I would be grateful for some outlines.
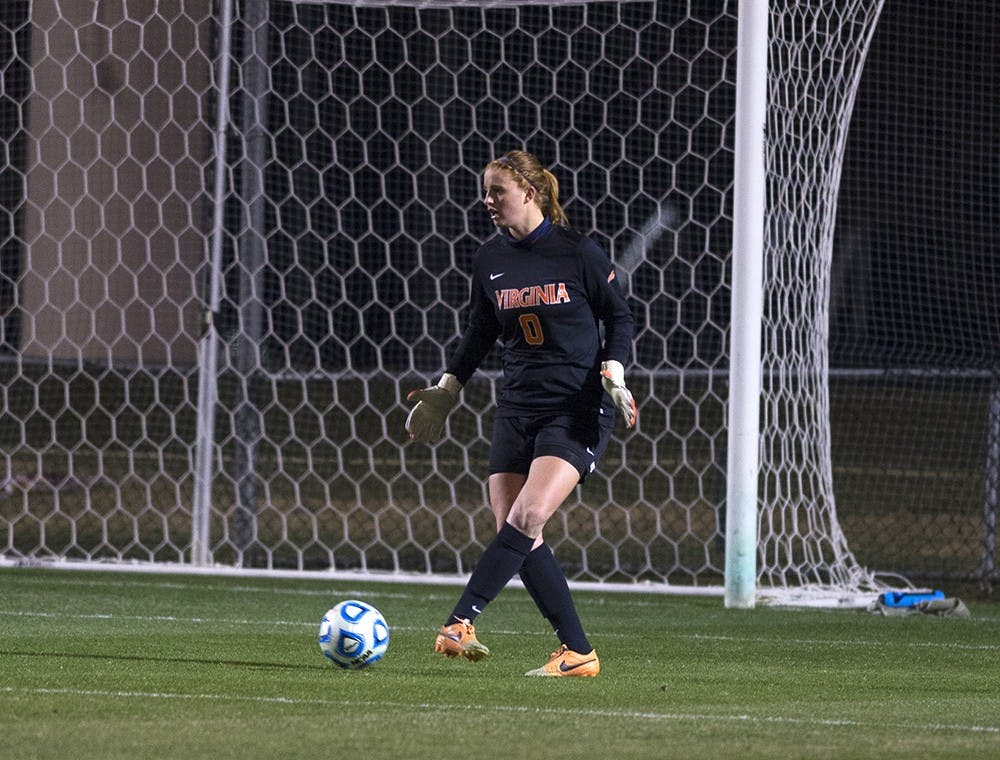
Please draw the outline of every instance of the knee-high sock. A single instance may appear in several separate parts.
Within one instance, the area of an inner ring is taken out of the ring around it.
[[[528,555],[521,568],[519,576],[544,617],[548,619],[560,641],[572,650],[581,653],[589,653],[592,648],[585,634],[579,618],[564,574],[548,545],[543,543]]]
[[[520,569],[534,542],[533,538],[522,533],[507,522],[484,552],[473,572],[446,625],[461,619],[475,620],[489,602],[493,600]]]

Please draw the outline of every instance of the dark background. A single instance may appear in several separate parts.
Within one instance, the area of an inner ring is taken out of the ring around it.
[[[1000,357],[1000,157],[1000,4],[989,2],[893,2],[889,0],[877,27],[855,106],[840,193],[836,233],[831,328],[833,362],[842,366],[890,366],[899,365],[995,367]]]
[[[499,150],[525,142],[563,178],[562,194],[575,224],[591,231],[617,259],[627,250],[632,236],[612,232],[627,223],[634,227],[664,203],[690,221],[730,211],[732,122],[698,118],[697,113],[732,107],[736,23],[714,23],[716,62],[695,55],[704,40],[687,19],[713,20],[736,3],[702,2],[680,10],[659,8],[656,19],[672,34],[669,57],[652,34],[643,53],[659,64],[658,88],[676,88],[672,100],[646,93],[650,71],[627,70],[623,95],[614,73],[564,67],[556,77],[534,66],[531,38],[524,34],[505,41],[502,66],[493,68],[502,50],[495,36],[472,45],[472,57],[482,68],[462,73],[459,94],[446,82],[449,46],[465,61],[465,42],[455,36],[440,37],[440,68],[420,81],[416,70],[389,77],[371,69],[359,78],[337,64],[341,58],[370,58],[369,40],[315,45],[300,29],[349,21],[355,11],[345,5],[314,9],[278,2],[271,5],[274,103],[270,109],[273,145],[268,158],[267,300],[271,353],[304,365],[369,370],[377,366],[436,371],[459,326],[442,301],[461,302],[467,285],[461,273],[490,226],[478,207],[478,169]],[[998,250],[998,5],[984,0],[915,3],[888,0],[877,27],[855,106],[839,198],[831,314],[831,360],[834,366],[994,366],[1000,344],[1000,254]],[[637,361],[645,368],[715,366],[724,361],[729,296],[725,281],[730,231],[724,219],[715,226],[683,223],[656,246],[630,280],[640,328]],[[0,349],[13,353],[18,345],[17,283],[23,254],[18,228],[22,199],[26,101],[29,94],[27,0],[15,0],[0,7],[0,148],[0,313],[4,319]],[[642,173],[593,165],[593,156],[619,155],[623,148],[615,134],[635,126],[624,149],[645,155]],[[553,77],[560,92],[572,92],[586,77],[592,94],[578,101],[536,97],[520,81],[551,87]],[[502,29],[510,14],[474,10],[456,17],[474,41],[484,20]],[[707,101],[691,86],[724,64],[730,73]],[[477,125],[465,134],[434,133],[440,118]],[[682,326],[662,339],[643,324],[680,318]],[[590,8],[587,23],[597,28],[614,18],[605,5]],[[391,69],[394,46],[383,36],[373,54]],[[559,67],[560,44],[546,32],[539,44]],[[571,52],[585,61],[592,39],[574,33]],[[416,28],[415,14],[400,10],[394,18],[401,34]],[[583,11],[557,8],[571,29]],[[692,282],[712,298],[679,295]],[[396,94],[382,103],[370,98],[381,86]],[[235,267],[228,278],[231,298],[237,289]],[[324,171],[313,174],[299,164],[304,159]],[[229,300],[229,325],[235,330],[236,309]],[[670,58],[695,60],[690,66],[672,64]],[[544,8],[538,15],[540,29],[548,24]],[[367,10],[377,27],[382,11]],[[303,64],[313,54],[322,66]],[[519,22],[531,29],[530,11]],[[374,279],[364,269],[384,272]]]

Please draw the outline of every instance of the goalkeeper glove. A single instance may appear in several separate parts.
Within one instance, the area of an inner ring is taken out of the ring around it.
[[[453,374],[445,373],[435,386],[410,392],[407,397],[408,401],[416,403],[406,419],[405,426],[411,440],[424,443],[435,443],[441,439],[447,416],[458,402],[462,385]]]
[[[623,415],[628,428],[633,427],[637,419],[637,408],[632,394],[624,384],[624,367],[619,361],[609,360],[601,363],[602,383],[605,391],[610,395],[617,408]]]

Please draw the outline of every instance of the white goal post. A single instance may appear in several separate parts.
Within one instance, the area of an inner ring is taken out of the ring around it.
[[[761,341],[763,318],[763,278],[766,174],[764,154],[767,101],[769,21],[768,4],[740,0],[735,117],[735,147],[732,275],[728,417],[726,554],[724,581],[726,607],[751,608],[756,603],[757,567],[758,476],[760,439]]]
[[[727,606],[750,606],[773,591],[843,599],[869,595],[884,586],[854,558],[838,521],[832,478],[826,337],[837,192],[853,103],[882,1],[814,2],[413,2],[266,0],[100,3],[35,0],[26,18],[3,20],[12,70],[28,78],[17,100],[20,127],[1,136],[20,181],[4,187],[11,290],[2,349],[6,494],[0,502],[0,556],[9,562],[59,560],[456,578],[466,575],[493,531],[483,476],[492,408],[500,378],[495,356],[471,382],[441,444],[419,448],[404,440],[405,393],[438,374],[461,329],[471,254],[491,229],[480,208],[479,172],[487,160],[515,146],[537,153],[558,176],[571,223],[599,239],[619,268],[637,321],[635,362],[626,370],[641,410],[636,431],[618,430],[601,468],[558,513],[546,536],[573,582],[725,592]]]

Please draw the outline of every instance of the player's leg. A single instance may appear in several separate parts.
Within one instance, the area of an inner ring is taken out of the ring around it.
[[[441,628],[435,642],[435,651],[450,657],[462,656],[474,661],[487,656],[490,652],[477,638],[473,622],[485,606],[517,571],[534,543],[506,524],[506,517],[521,487],[527,478],[533,450],[534,426],[528,421],[498,416],[494,422],[490,460],[490,500],[497,522],[497,536],[484,552],[452,613]],[[495,580],[494,576],[504,579],[501,583]]]
[[[498,543],[512,505],[528,475],[534,443],[534,430],[529,421],[507,417],[497,417],[493,424],[493,440],[490,449],[490,504],[497,521],[497,538],[485,551],[449,618],[445,621],[434,643],[434,651],[450,657],[462,657],[475,661],[487,656],[489,651],[476,636],[476,629],[472,624],[485,605],[484,598],[492,594],[492,579],[484,576],[490,567],[489,574],[495,572],[495,555],[505,556],[512,566],[522,564],[524,558],[510,557],[510,549]],[[494,493],[494,483],[502,484]]]
[[[550,624],[561,643],[578,652],[590,652],[592,648],[589,644],[576,611],[565,576],[549,546],[539,536],[519,572],[523,584],[542,615]],[[527,476],[519,473],[496,473],[490,476],[489,485],[491,504],[499,530],[506,521],[513,504],[527,480]]]
[[[565,676],[596,676],[601,668],[596,653],[587,640],[575,608],[565,577],[548,547],[543,544],[531,552],[521,567],[522,573],[527,564],[529,581],[535,591],[540,609],[545,610],[563,644],[543,667],[531,671],[526,675]],[[540,456],[533,461],[527,478],[510,510],[505,527],[513,526],[526,533],[540,536],[545,524],[580,481],[580,473],[577,467],[562,458],[554,456]]]
[[[495,518],[498,532],[506,521],[514,501],[517,497],[527,478],[527,474],[515,473],[495,473],[490,475],[489,484],[490,503]],[[544,618],[549,619],[549,614],[533,583],[525,575],[525,568],[533,556],[543,544],[543,537],[539,536],[536,540],[534,545],[519,573],[523,584]]]
[[[559,642],[578,652],[588,652],[592,650],[575,607],[566,578],[551,549],[547,544],[543,543],[528,555],[520,571],[520,578],[544,617],[549,621]]]
[[[514,527],[523,534],[535,538],[540,537],[546,523],[579,483],[580,474],[577,468],[567,460],[558,456],[544,455],[535,458],[532,462],[526,479],[512,505],[506,520],[506,524]]]
[[[505,523],[481,556],[451,614],[442,627],[435,641],[435,651],[450,657],[462,656],[475,662],[489,655],[489,650],[478,639],[472,622],[501,591],[513,575],[517,573],[531,549],[535,539],[520,532],[509,523]]]
[[[489,479],[490,504],[495,518],[498,533],[503,527],[513,503],[527,479],[527,473],[512,472],[492,473]],[[453,652],[454,656],[465,655],[464,647],[459,644],[463,639],[467,641],[476,635],[473,627],[471,634],[463,621],[468,620],[470,625],[480,610],[477,605],[466,611],[467,618],[447,623],[441,633],[446,638],[441,647],[446,655]],[[538,537],[533,547],[519,573],[526,589],[544,618],[556,628],[558,623],[553,623],[537,584],[545,577],[538,573],[526,573],[525,569],[539,550],[543,537]]]
[[[529,672],[528,675],[560,676],[596,676],[600,668],[598,659],[585,633],[563,572],[549,547],[543,543],[530,553],[522,567],[521,576],[526,586],[532,585],[562,645],[545,666]],[[589,419],[565,417],[555,420],[536,437],[536,451],[539,455],[550,453],[565,459],[576,468],[581,483],[592,472],[607,446],[611,433],[611,423],[598,416]]]
[[[478,562],[458,602],[437,637],[434,649],[448,656],[461,656],[474,660],[487,656],[489,651],[477,640],[471,623],[500,592],[511,578],[519,571],[546,522],[577,484],[579,475],[573,466],[555,457],[544,457],[533,461],[527,478],[512,506],[508,517]],[[521,522],[514,525],[515,514]]]
[[[543,457],[534,461],[528,474],[495,538],[484,552],[448,622],[466,619],[473,621],[520,569],[525,559],[539,540],[545,523],[577,484],[579,476],[575,469],[566,462],[555,457]]]
[[[548,619],[561,643],[551,666],[547,664],[542,669],[553,667],[557,670],[550,675],[596,675],[599,670],[597,657],[586,636],[564,574],[549,547],[543,542],[532,550],[520,568],[521,577],[543,615]],[[530,474],[513,505],[507,518],[508,522],[533,532],[546,523],[552,514],[552,484],[563,484],[564,495],[555,506],[559,507],[579,481],[581,475],[575,466],[558,457],[544,456],[533,461]]]

